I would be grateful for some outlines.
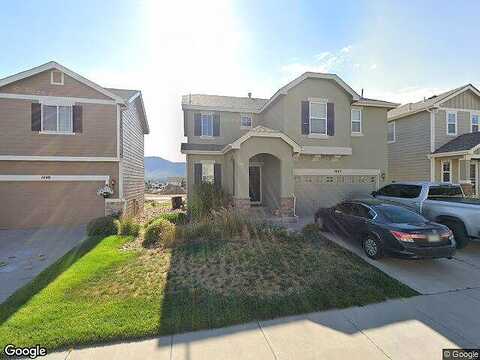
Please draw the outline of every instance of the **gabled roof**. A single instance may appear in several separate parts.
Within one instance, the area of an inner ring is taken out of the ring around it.
[[[353,101],[352,105],[361,106],[366,106],[383,107],[391,109],[397,107],[399,104],[386,101],[366,98],[362,97],[357,93],[336,74],[308,72],[306,72],[281,88],[269,99],[244,97],[239,97],[199,94],[182,95],[182,109],[197,110],[225,111],[240,112],[261,113],[279,97],[287,94],[289,90],[309,78],[324,79],[334,81],[349,94],[351,95]]]
[[[471,133],[467,133],[459,136],[447,143],[442,146],[435,151],[434,154],[454,152],[465,151],[475,151],[480,145],[480,132],[475,132]]]
[[[0,88],[11,83],[27,78],[45,71],[56,69],[64,73],[82,83],[92,88],[106,96],[111,98],[119,103],[124,103],[124,99],[116,94],[105,88],[85,78],[71,70],[53,61],[47,63],[2,79],[0,79]]]
[[[278,97],[282,95],[287,95],[288,91],[306,79],[311,78],[331,80],[335,82],[348,93],[352,96],[353,100],[356,101],[360,99],[360,95],[357,93],[336,74],[310,72],[306,72],[284,86],[277,91],[268,101],[262,108],[261,111],[265,110],[268,106],[274,102]]]
[[[182,96],[182,108],[195,109],[195,110],[210,109],[214,109],[220,111],[231,111],[258,112],[268,100],[268,99],[241,97],[224,96],[200,94],[191,94]]]
[[[470,90],[474,92],[477,96],[480,96],[480,91],[475,87],[471,84],[467,84],[457,88],[447,91],[438,95],[435,95],[425,100],[414,103],[405,104],[389,111],[388,114],[388,121],[397,119],[420,112],[435,107],[439,106],[443,103],[456,96],[466,91]]]
[[[127,105],[133,102],[136,102],[136,105],[140,111],[140,115],[143,129],[145,134],[149,134],[149,127],[141,91],[139,90],[119,89],[109,88],[109,90],[121,97],[122,97]]]

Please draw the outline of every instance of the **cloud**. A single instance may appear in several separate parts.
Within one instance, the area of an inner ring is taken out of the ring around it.
[[[281,69],[285,79],[290,79],[295,77],[302,73],[309,71],[325,73],[337,71],[341,70],[342,68],[351,63],[353,46],[349,45],[335,51],[325,51],[315,55],[311,61],[300,62],[300,61],[290,63],[282,66]]]
[[[249,34],[244,31],[234,11],[232,1],[227,0],[199,1],[184,1],[180,0],[168,2],[152,0],[145,3],[138,3],[143,7],[138,23],[139,28],[137,37],[141,54],[138,63],[129,64],[129,68],[121,71],[113,71],[109,69],[95,69],[88,77],[105,86],[138,88],[142,90],[151,131],[150,135],[146,137],[145,150],[146,155],[158,155],[171,160],[181,160],[185,158],[180,152],[180,144],[183,140],[183,117],[181,107],[181,95],[191,93],[207,93],[241,95],[246,95],[251,85],[255,84],[255,91],[263,86],[257,87],[258,81],[251,80],[245,70],[249,67],[244,63],[249,57]]]
[[[368,68],[371,70],[375,70],[377,68],[377,64],[373,64]]]

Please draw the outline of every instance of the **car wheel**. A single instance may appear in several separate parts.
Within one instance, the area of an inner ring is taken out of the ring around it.
[[[369,234],[363,241],[363,248],[365,252],[365,253],[369,258],[377,260],[378,259],[382,258],[384,255],[383,245],[379,239],[375,235]]]
[[[463,223],[459,221],[451,220],[447,220],[442,223],[449,228],[450,228],[453,233],[456,243],[456,248],[459,249],[463,248],[468,245],[469,241],[469,238],[467,232]]]

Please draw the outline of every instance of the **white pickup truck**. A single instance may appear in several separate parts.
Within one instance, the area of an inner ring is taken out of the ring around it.
[[[457,248],[461,248],[467,245],[470,239],[480,239],[480,199],[466,198],[460,185],[442,183],[422,182],[405,182],[403,183],[393,183],[371,193],[371,195],[378,199],[383,200],[405,206],[419,213],[428,219],[432,221],[446,225],[452,230],[457,244]]]

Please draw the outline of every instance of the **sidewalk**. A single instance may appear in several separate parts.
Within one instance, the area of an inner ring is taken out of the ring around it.
[[[402,359],[441,359],[443,348],[476,347],[480,346],[480,288],[432,295],[423,295],[408,299],[396,300],[360,307],[328,311],[235,326],[226,328],[189,333],[140,341],[73,350],[49,355],[47,359],[66,359],[70,360],[93,359],[153,359],[164,360],[262,359]]]

